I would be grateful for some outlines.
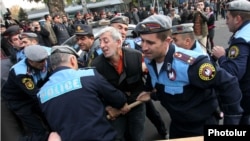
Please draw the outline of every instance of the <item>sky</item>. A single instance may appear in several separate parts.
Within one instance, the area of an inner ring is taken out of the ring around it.
[[[41,3],[34,3],[36,2],[31,3],[26,0],[1,0],[6,8],[11,8],[13,6],[17,5],[23,8],[24,9],[30,9],[38,7],[40,7],[44,6],[44,4],[40,2]]]

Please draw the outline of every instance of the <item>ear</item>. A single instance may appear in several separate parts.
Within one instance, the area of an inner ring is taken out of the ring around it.
[[[167,43],[169,43],[170,44],[173,40],[169,35],[166,39]]]
[[[74,69],[78,69],[78,64],[77,59],[73,54],[70,58],[70,66]]]
[[[122,46],[122,40],[117,39],[116,41],[119,46]]]
[[[191,39],[190,38],[186,38],[185,41],[185,46],[189,46],[191,42]]]

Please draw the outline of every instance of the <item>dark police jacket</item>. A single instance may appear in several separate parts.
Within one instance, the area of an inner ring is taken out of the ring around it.
[[[232,75],[237,77],[240,84],[240,87],[242,91],[243,96],[242,101],[242,107],[244,108],[244,112],[248,115],[250,115],[250,84],[250,33],[249,35],[250,28],[250,21],[246,21],[232,36],[229,45],[229,47],[226,52],[226,56],[224,56],[220,57],[218,61],[220,66],[230,73]]]
[[[7,81],[3,87],[2,92],[2,97],[8,101],[8,106],[13,110],[18,110],[23,107],[32,105],[33,104],[37,105],[37,99],[36,95],[40,87],[47,81],[49,73],[48,72],[47,67],[43,69],[45,70],[40,71],[33,68],[29,65],[28,64],[27,59],[23,59],[12,67],[10,70],[9,75]]]
[[[166,55],[164,63],[161,69],[159,74],[157,73],[156,64],[154,60],[151,61],[146,58],[144,59],[148,69],[150,76],[147,77],[146,86],[146,91],[150,91],[154,88],[158,89],[157,90],[157,95],[162,104],[167,110],[170,114],[173,123],[177,123],[179,125],[190,125],[185,127],[188,129],[192,125],[199,124],[204,124],[207,119],[212,116],[218,106],[217,99],[215,93],[212,88],[216,88],[219,92],[219,97],[221,102],[222,108],[225,114],[225,119],[231,116],[228,115],[235,115],[236,119],[231,119],[226,121],[226,124],[239,124],[239,120],[241,116],[242,110],[240,105],[240,101],[242,96],[237,79],[228,73],[224,70],[216,67],[209,61],[208,57],[196,52],[176,47],[172,45]]]
[[[115,69],[104,56],[103,54],[95,58],[92,63],[92,66],[95,66],[98,72],[101,74],[114,86],[125,93],[128,99],[127,103],[131,103],[135,101],[136,101],[137,96],[142,92],[144,84],[142,78],[143,75],[142,70],[142,54],[138,51],[134,49],[128,48],[122,48],[123,58],[123,71],[121,75],[119,75]]]
[[[49,80],[41,89],[38,94],[38,98],[40,102],[42,110],[52,130],[58,132],[61,137],[63,141],[112,141],[116,135],[116,132],[115,132],[106,118],[105,108],[102,100],[108,104],[118,109],[122,107],[126,103],[126,98],[123,93],[115,88],[104,79],[96,70],[92,69],[83,69],[75,70],[68,67],[59,67],[54,71]]]

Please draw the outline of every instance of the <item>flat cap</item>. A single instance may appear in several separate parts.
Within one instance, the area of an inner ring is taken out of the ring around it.
[[[250,12],[250,2],[247,0],[236,0],[232,1],[226,4],[226,6],[227,10],[232,11],[241,11]]]
[[[51,55],[55,54],[56,53],[62,53],[75,55],[78,59],[79,56],[75,50],[73,48],[66,45],[60,45],[56,46],[53,46],[51,50]]]
[[[38,37],[36,33],[28,32],[24,32],[20,34],[19,37],[20,39],[27,38],[37,38]]]
[[[192,23],[185,23],[187,24],[183,24],[172,26],[172,34],[179,34],[193,32],[193,28],[194,24]]]
[[[10,36],[15,35],[20,33],[20,29],[22,29],[17,25],[13,25],[9,27],[8,27],[4,33],[3,32],[3,36]]]
[[[24,53],[27,58],[32,61],[38,62],[47,58],[48,57],[48,53],[44,47],[39,45],[31,45],[24,48]]]
[[[135,29],[136,32],[141,34],[145,34],[156,33],[166,31],[171,29],[172,25],[172,21],[170,17],[169,16],[161,15],[152,15],[150,16],[142,21],[143,22],[138,23]]]
[[[117,16],[113,17],[110,21],[110,24],[115,23],[119,23],[127,25],[129,24],[129,18],[125,16]]]
[[[75,35],[93,35],[93,31],[91,26],[84,24],[76,24],[75,27]]]

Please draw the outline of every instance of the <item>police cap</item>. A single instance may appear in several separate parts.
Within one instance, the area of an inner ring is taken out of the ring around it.
[[[37,38],[38,37],[36,33],[28,32],[24,32],[20,34],[19,37],[20,39],[27,38]]]
[[[75,35],[93,35],[93,32],[92,27],[88,26],[90,25],[82,24],[76,24],[75,27]]]
[[[187,24],[183,24],[172,26],[172,34],[179,34],[193,32],[193,25],[195,24],[191,23],[185,23]]]
[[[3,34],[3,36],[10,36],[15,35],[20,33],[20,29],[22,29],[17,25],[11,25],[13,26],[9,26]]]
[[[38,62],[43,60],[47,58],[48,57],[48,53],[44,47],[39,45],[31,45],[24,48],[24,53],[27,58],[32,61]]]
[[[115,23],[119,23],[127,25],[129,24],[129,18],[125,16],[117,16],[113,17],[110,21],[110,24]]]
[[[62,53],[75,55],[78,59],[79,56],[75,50],[73,48],[66,45],[61,45],[57,46],[53,46],[51,50],[51,55],[55,54],[56,53]]]
[[[161,15],[152,15],[150,16],[142,21],[143,22],[138,23],[135,29],[135,31],[139,33],[140,34],[145,34],[156,33],[166,31],[171,29],[172,25],[172,21],[170,17],[169,16]]]
[[[250,2],[246,0],[236,0],[232,1],[226,4],[226,6],[227,10],[232,11],[241,11],[250,12]]]

